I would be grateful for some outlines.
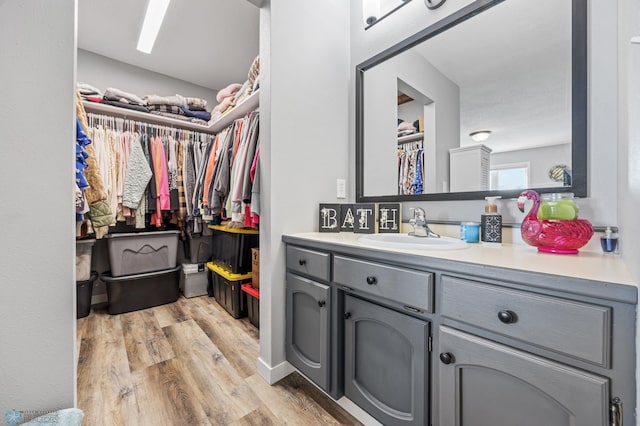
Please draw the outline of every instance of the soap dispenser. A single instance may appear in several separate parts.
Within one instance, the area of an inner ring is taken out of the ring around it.
[[[601,244],[602,250],[606,253],[612,253],[616,251],[617,246],[618,238],[617,234],[613,233],[611,227],[607,226],[605,231],[605,235],[601,237]]]
[[[484,243],[500,245],[502,242],[502,217],[497,210],[496,200],[502,198],[499,196],[488,196],[484,198],[487,202],[484,209],[485,213],[481,215],[481,242]]]

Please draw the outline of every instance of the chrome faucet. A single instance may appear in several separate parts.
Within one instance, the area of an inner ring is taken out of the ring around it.
[[[426,214],[424,209],[419,207],[411,208],[412,211],[413,209],[414,217],[408,221],[413,228],[413,232],[409,232],[409,235],[417,237],[423,237],[440,238],[440,235],[432,231],[429,227],[426,218]]]

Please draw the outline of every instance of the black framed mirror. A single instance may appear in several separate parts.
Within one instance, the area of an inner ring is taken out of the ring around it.
[[[572,192],[578,197],[587,197],[588,130],[587,125],[587,0],[478,0],[356,66],[356,202],[473,200],[492,195],[515,199],[525,187],[540,192]]]

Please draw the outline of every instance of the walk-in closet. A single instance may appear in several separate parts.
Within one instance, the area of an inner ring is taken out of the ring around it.
[[[249,2],[169,2],[161,29],[149,54],[136,50],[135,44],[145,11],[144,2],[132,5],[123,1],[108,5],[97,1],[80,1],[78,9],[76,202],[77,272],[77,407],[84,411],[86,424],[230,424],[237,421],[280,424],[284,418],[305,423],[353,420],[340,409],[329,415],[319,405],[327,398],[295,374],[272,389],[256,372],[259,345],[260,295],[259,281],[260,243],[260,107],[259,8]],[[299,400],[317,409],[301,415],[285,405],[287,394],[305,389]],[[275,400],[284,408],[268,409]]]

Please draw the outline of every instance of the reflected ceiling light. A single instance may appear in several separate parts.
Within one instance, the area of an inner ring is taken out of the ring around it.
[[[366,25],[371,25],[375,23],[379,19],[380,15],[380,0],[363,0],[363,18]]]
[[[483,142],[487,140],[491,134],[491,130],[478,130],[471,132],[469,135],[472,139],[475,142],[479,142],[477,143]]]
[[[137,50],[147,54],[151,53],[153,47],[168,7],[171,0],[148,0],[147,9],[137,45]]]

